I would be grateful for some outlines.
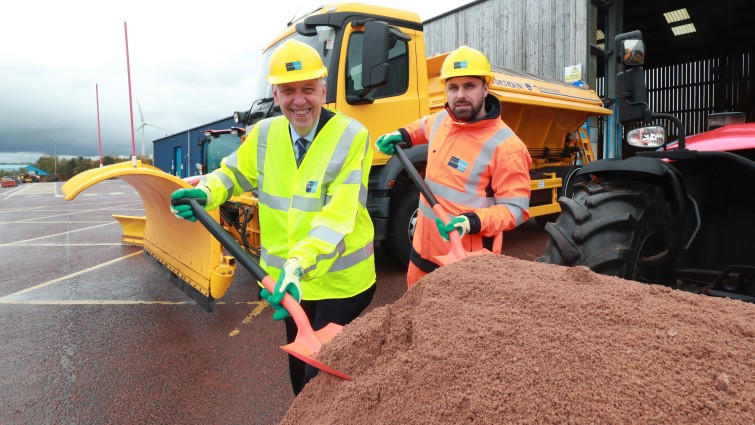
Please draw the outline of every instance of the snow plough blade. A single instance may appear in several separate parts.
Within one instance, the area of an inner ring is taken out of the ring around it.
[[[194,223],[176,218],[170,211],[170,195],[175,189],[193,187],[188,183],[155,167],[137,162],[136,166],[126,162],[89,170],[73,177],[61,187],[66,200],[72,200],[81,192],[99,182],[113,178],[118,178],[130,184],[140,194],[145,210],[145,217],[117,216],[123,230],[123,244],[143,245],[145,256],[168,276],[169,280],[207,311],[212,311],[216,300],[222,297],[232,282],[235,269],[235,258],[224,254],[219,242],[202,226],[198,226]],[[219,221],[218,210],[208,212],[215,221]]]

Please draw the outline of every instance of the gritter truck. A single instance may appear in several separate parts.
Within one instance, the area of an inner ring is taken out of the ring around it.
[[[422,24],[417,13],[377,6],[350,3],[323,6],[293,22],[264,49],[252,105],[247,111],[235,114],[238,123],[249,127],[261,120],[281,113],[274,103],[266,78],[269,58],[275,48],[288,39],[296,39],[311,45],[322,55],[323,63],[328,67],[326,107],[337,109],[366,125],[373,142],[379,136],[444,107],[444,88],[437,78],[447,53],[426,58]],[[588,133],[583,126],[588,117],[612,114],[593,91],[559,81],[493,65],[495,76],[488,91],[502,101],[502,118],[526,144],[532,157],[530,214],[542,224],[555,219],[561,209],[557,198],[570,193],[580,168],[594,159]],[[84,189],[106,178],[120,177],[136,188],[144,203],[146,215],[142,217],[118,217],[124,229],[124,242],[143,245],[145,255],[168,274],[169,279],[207,310],[225,293],[233,277],[235,260],[223,252],[202,226],[175,219],[167,209],[171,191],[191,184],[148,165],[123,163],[84,172],[73,178],[62,187],[67,199],[72,199]],[[369,180],[367,205],[375,228],[375,242],[389,257],[407,265],[419,193],[397,159],[382,154],[373,147],[375,152]],[[259,228],[255,227],[256,197],[249,193],[230,200],[212,215],[253,254],[259,254]],[[427,153],[427,144],[405,150],[416,168],[423,174]],[[213,171],[210,163],[204,172]]]

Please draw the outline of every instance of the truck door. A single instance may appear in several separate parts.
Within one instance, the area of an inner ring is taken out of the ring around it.
[[[344,114],[358,120],[369,130],[371,143],[375,141],[382,134],[393,131],[411,121],[429,113],[426,75],[418,76],[418,69],[425,69],[424,42],[417,43],[417,39],[422,40],[422,33],[407,29],[401,30],[412,38],[407,42],[399,40],[389,49],[389,75],[387,84],[369,93],[361,103],[357,101],[357,93],[361,90],[362,66],[361,62],[364,45],[363,27],[344,27],[343,45],[339,68],[337,98],[336,108]],[[423,52],[417,52],[418,44]],[[422,66],[418,67],[418,61],[422,61]]]

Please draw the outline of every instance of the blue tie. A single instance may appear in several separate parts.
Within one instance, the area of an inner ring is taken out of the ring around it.
[[[300,164],[307,150],[307,146],[309,142],[307,139],[303,138],[298,138],[295,143],[297,148],[298,155],[297,156],[297,166]]]

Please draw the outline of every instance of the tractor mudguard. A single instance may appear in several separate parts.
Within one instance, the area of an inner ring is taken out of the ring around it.
[[[590,174],[594,174],[599,175],[606,172],[634,172],[650,174],[658,176],[664,176],[669,166],[667,163],[657,158],[637,157],[631,157],[626,159],[606,159],[591,162],[583,166],[577,175]]]
[[[73,177],[61,187],[66,200],[72,200],[82,191],[99,182],[112,178],[118,178],[130,184],[139,194],[144,205],[146,217],[115,216],[122,225],[124,243],[136,245],[142,240],[145,256],[167,269],[170,280],[208,311],[212,311],[214,300],[221,298],[231,284],[235,269],[235,258],[224,255],[219,242],[199,223],[178,219],[170,211],[170,195],[176,189],[193,187],[188,183],[155,167],[137,161],[136,166],[126,162],[88,170]],[[214,220],[219,221],[219,210],[208,211]]]
[[[576,175],[591,175],[603,178],[622,178],[630,176],[634,179],[641,175],[646,175],[646,180],[654,182],[663,188],[670,197],[678,212],[685,215],[688,211],[688,196],[679,171],[671,164],[658,158],[642,157],[631,157],[626,159],[606,159],[589,162]]]

